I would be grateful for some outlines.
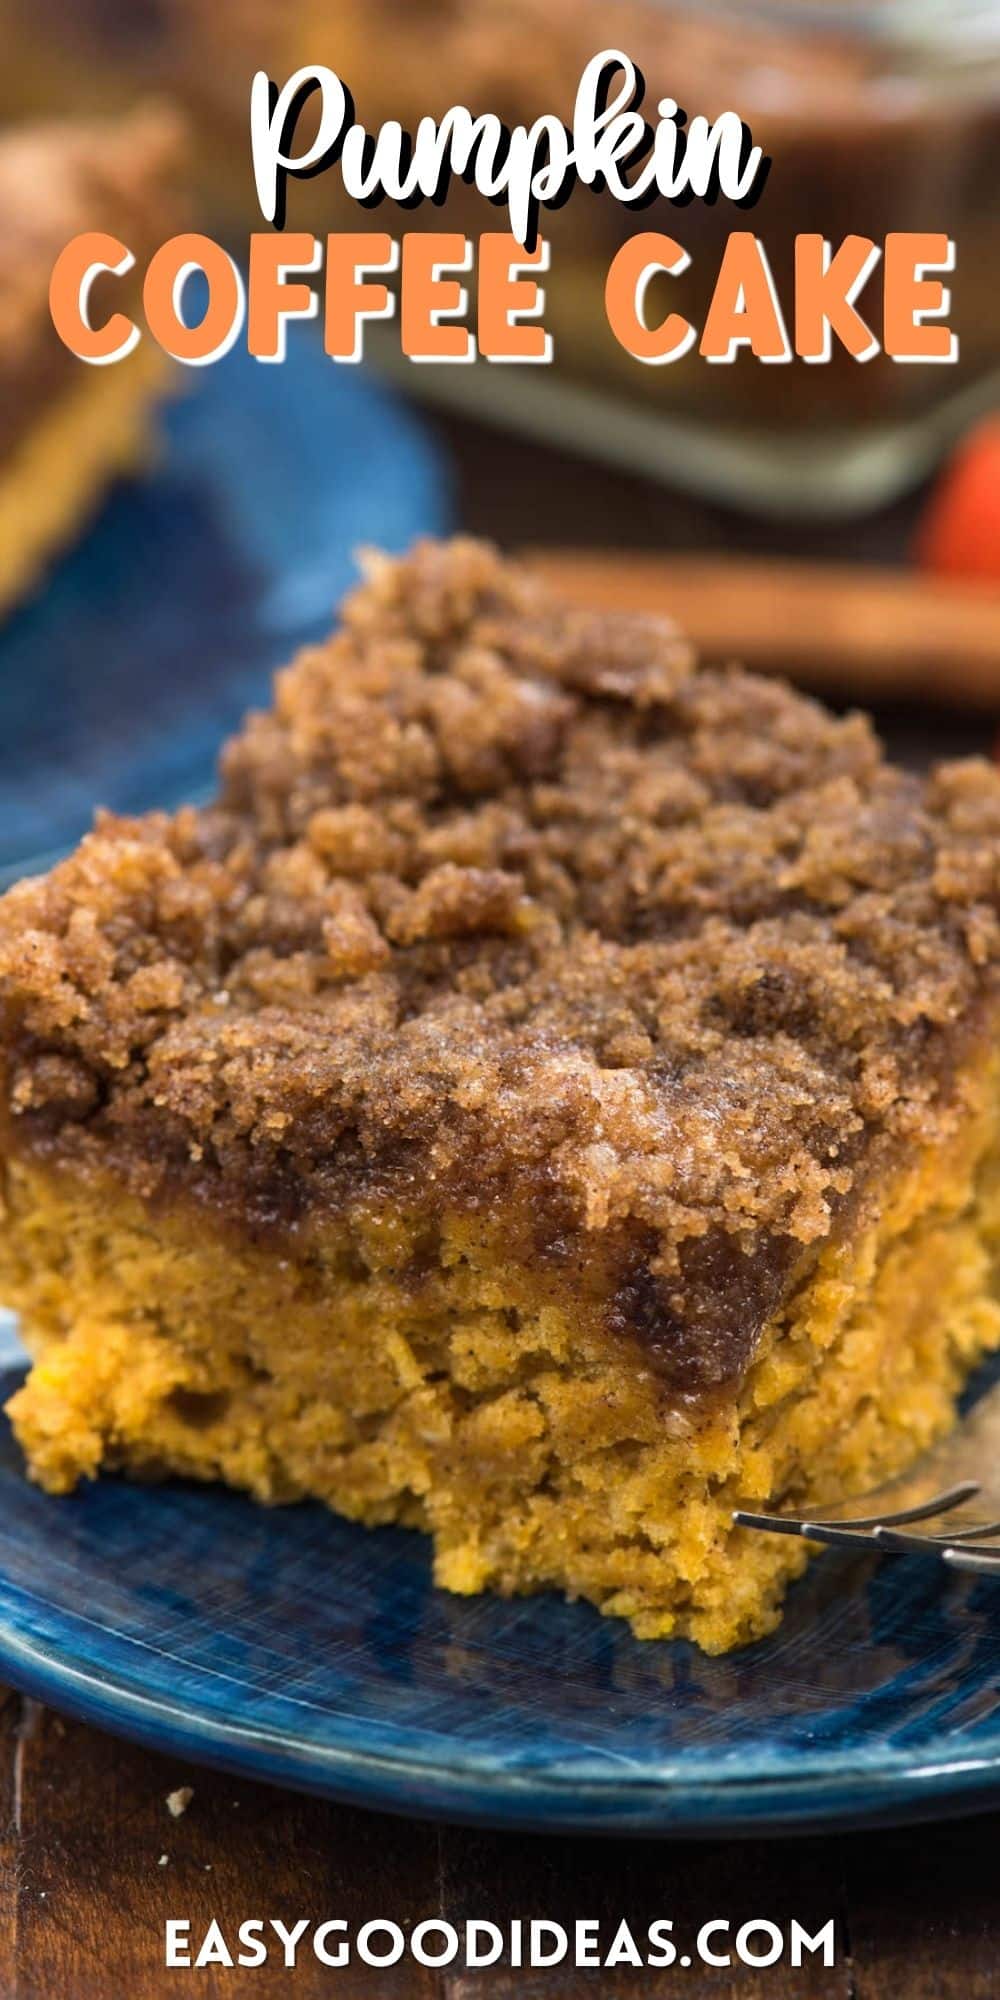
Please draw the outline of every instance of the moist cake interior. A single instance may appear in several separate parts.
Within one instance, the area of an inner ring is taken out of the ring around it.
[[[3,1185],[0,1296],[20,1311],[36,1365],[11,1410],[33,1476],[58,1493],[105,1468],[224,1479],[270,1502],[315,1494],[354,1519],[430,1530],[438,1582],[457,1591],[560,1588],[630,1620],[640,1637],[685,1634],[716,1652],[768,1630],[805,1547],[733,1529],[736,1502],[816,1504],[872,1483],[942,1432],[972,1361],[999,1341],[1000,1137],[996,1054],[1000,776],[983,762],[946,766],[927,782],[889,767],[861,717],[837,718],[777,683],[700,663],[662,621],[609,619],[557,604],[530,576],[474,543],[460,542],[370,564],[335,636],[278,677],[274,702],[225,751],[215,804],[131,822],[103,818],[72,859],[0,904]]]

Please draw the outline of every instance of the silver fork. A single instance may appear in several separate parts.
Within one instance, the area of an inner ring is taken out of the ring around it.
[[[1000,1386],[999,1382],[977,1402],[965,1421],[903,1474],[866,1493],[828,1507],[818,1507],[807,1516],[736,1509],[733,1523],[752,1530],[800,1536],[836,1547],[861,1547],[881,1553],[909,1553],[931,1557],[953,1568],[1000,1576]]]

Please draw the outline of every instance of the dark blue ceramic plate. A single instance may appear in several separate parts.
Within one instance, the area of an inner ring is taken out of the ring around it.
[[[713,1663],[684,1645],[638,1645],[623,1625],[552,1597],[514,1604],[453,1598],[431,1589],[425,1542],[402,1532],[365,1533],[310,1505],[270,1514],[227,1492],[102,1483],[63,1502],[28,1487],[9,1433],[0,1428],[0,1678],[111,1729],[240,1771],[385,1808],[531,1826],[703,1833],[926,1815],[984,1804],[1000,1787],[1000,1588],[898,1560],[875,1569],[831,1554],[793,1592],[781,1631],[753,1650]],[[84,543],[59,566],[47,589],[0,632],[0,869],[12,874],[77,838],[96,798],[124,810],[170,802],[207,784],[218,740],[298,643],[325,630],[359,542],[398,546],[447,522],[443,476],[420,428],[388,395],[303,349],[294,368],[262,369],[235,356],[205,374],[167,417],[165,454],[151,478],[119,490]],[[9,1332],[0,1359],[0,1401],[19,1368]]]
[[[550,1597],[505,1604],[489,1597],[461,1600],[432,1589],[424,1539],[398,1530],[363,1531],[308,1505],[271,1513],[223,1490],[133,1488],[108,1479],[68,1500],[51,1500],[26,1484],[10,1435],[0,1436],[0,1677],[76,1715],[179,1755],[371,1806],[500,1824],[629,1832],[706,1834],[899,1820],[983,1807],[1000,1789],[1000,1587],[902,1558],[877,1566],[830,1552],[793,1591],[779,1633],[748,1651],[712,1662],[685,1644],[638,1644],[621,1623]]]
[[[120,484],[85,538],[59,564],[35,598],[0,628],[0,881],[71,845],[89,824],[95,802],[126,812],[178,801],[209,784],[219,743],[249,705],[266,699],[270,674],[302,643],[329,631],[337,601],[355,573],[353,551],[368,542],[399,550],[417,535],[449,526],[450,506],[442,463],[424,427],[397,398],[354,369],[334,367],[317,343],[302,341],[291,366],[265,367],[236,352],[188,381],[188,392],[166,409],[160,457],[144,480]]]

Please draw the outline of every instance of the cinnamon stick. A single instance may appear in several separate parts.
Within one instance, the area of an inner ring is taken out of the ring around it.
[[[928,578],[912,572],[864,566],[579,549],[531,549],[525,559],[563,594],[603,610],[643,610],[670,615],[709,660],[739,661],[760,670],[776,672],[828,694],[869,701],[915,700],[987,710],[1000,709],[1000,585]]]

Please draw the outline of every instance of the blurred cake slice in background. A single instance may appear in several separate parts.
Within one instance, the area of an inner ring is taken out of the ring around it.
[[[105,368],[85,365],[61,343],[50,317],[49,288],[53,266],[64,247],[83,231],[105,230],[126,243],[137,261],[125,277],[95,281],[90,308],[94,321],[113,310],[135,316],[146,259],[177,227],[182,131],[171,109],[151,104],[112,121],[33,124],[7,130],[0,144],[0,614],[34,585],[53,555],[76,535],[115,478],[142,462],[151,441],[153,412],[168,380],[168,364],[152,342],[141,342],[124,360]]]
[[[0,118],[16,121],[54,114],[103,116],[126,108],[148,93],[165,91],[182,109],[189,128],[191,180],[204,224],[214,233],[240,238],[259,221],[250,150],[249,111],[252,77],[261,67],[281,82],[304,62],[323,62],[339,69],[351,83],[360,70],[371,85],[373,63],[357,0],[332,0],[321,12],[294,0],[0,0],[0,44],[6,57],[0,73]],[[319,214],[327,193],[323,183],[308,204],[304,190],[298,189],[296,218]],[[304,144],[310,121],[304,114],[298,144]]]

